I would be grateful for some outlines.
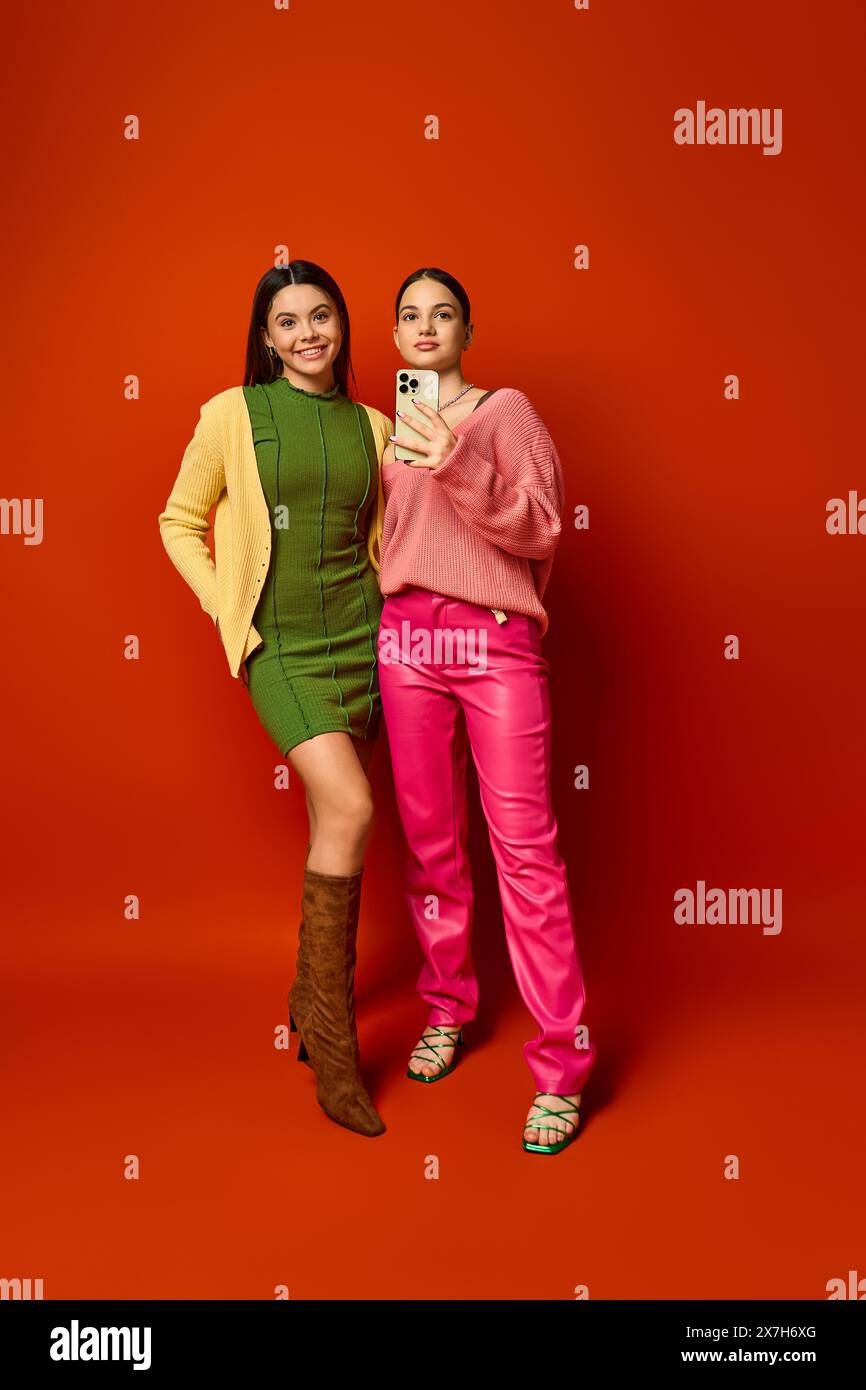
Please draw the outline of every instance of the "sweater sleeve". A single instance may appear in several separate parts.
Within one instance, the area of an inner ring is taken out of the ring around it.
[[[524,558],[542,560],[553,554],[560,538],[563,494],[561,467],[551,438],[527,397],[515,391],[515,402],[508,406],[494,428],[488,446],[492,459],[482,455],[471,443],[473,435],[462,435],[444,463],[431,471],[431,477],[443,490],[464,521],[490,542],[513,555]],[[506,471],[516,480],[512,484],[505,475]]]
[[[162,541],[169,558],[198,598],[202,607],[216,624],[217,616],[216,568],[205,538],[209,530],[208,513],[225,488],[224,461],[204,405],[193,435],[185,450],[177,477],[165,506],[158,519]]]

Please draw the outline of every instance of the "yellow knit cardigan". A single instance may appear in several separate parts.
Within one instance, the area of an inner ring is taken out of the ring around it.
[[[270,515],[258,472],[251,424],[242,386],[221,391],[202,405],[198,423],[183,456],[180,469],[165,506],[158,519],[161,537],[169,558],[197,596],[201,605],[218,627],[232,676],[237,678],[241,664],[263,640],[251,621],[270,563],[272,531]],[[381,463],[393,422],[373,408],[364,404],[373,433],[378,459],[378,500],[375,520],[368,533],[367,545],[370,561],[378,574],[381,566],[376,552],[380,544],[384,513],[384,495]],[[214,560],[206,542],[209,512],[216,502],[214,521]]]

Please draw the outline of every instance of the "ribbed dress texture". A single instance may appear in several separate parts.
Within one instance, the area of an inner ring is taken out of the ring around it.
[[[326,393],[307,392],[280,376],[275,382],[243,387],[251,423],[258,469],[272,524],[271,563],[252,621],[264,641],[247,659],[248,692],[261,723],[282,753],[319,733],[342,731],[359,738],[377,738],[382,717],[376,663],[376,641],[383,601],[366,548],[367,528],[375,517],[378,459],[366,412],[334,388]]]

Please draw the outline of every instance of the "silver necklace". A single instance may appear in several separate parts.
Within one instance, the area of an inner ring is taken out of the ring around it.
[[[460,393],[450,400],[439,407],[440,412],[461,398],[468,390],[473,389],[474,383],[469,383]]]

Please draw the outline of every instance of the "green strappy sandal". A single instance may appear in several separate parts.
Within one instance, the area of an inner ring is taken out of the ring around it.
[[[450,1064],[446,1066],[439,1057],[418,1059],[423,1062],[438,1065],[440,1069],[437,1073],[430,1075],[414,1071],[407,1066],[407,1075],[409,1079],[422,1082],[433,1082],[444,1078],[455,1068],[458,1059],[457,1046],[462,1045],[464,1041],[461,1026],[456,1041],[451,1037],[446,1042],[427,1044],[426,1037],[446,1037],[458,1030],[454,1027],[446,1027],[438,1025],[430,1025],[423,1034],[421,1042],[412,1051],[410,1058],[423,1051],[431,1051],[438,1052],[444,1045],[454,1045],[454,1055]]]
[[[573,1126],[572,1133],[567,1135],[560,1141],[553,1145],[542,1145],[528,1142],[525,1137],[526,1130],[546,1128],[540,1116],[524,1124],[524,1137],[521,1145],[525,1151],[546,1154],[555,1154],[567,1147],[578,1136],[580,1125],[568,1120]],[[569,1114],[579,1114],[579,1106],[566,1101],[561,1110],[552,1110],[538,1103],[540,1096],[555,1095],[555,1093],[536,1093],[533,1106],[547,1116],[554,1117],[560,1115],[567,1119]],[[557,1100],[564,1098],[556,1095]]]

